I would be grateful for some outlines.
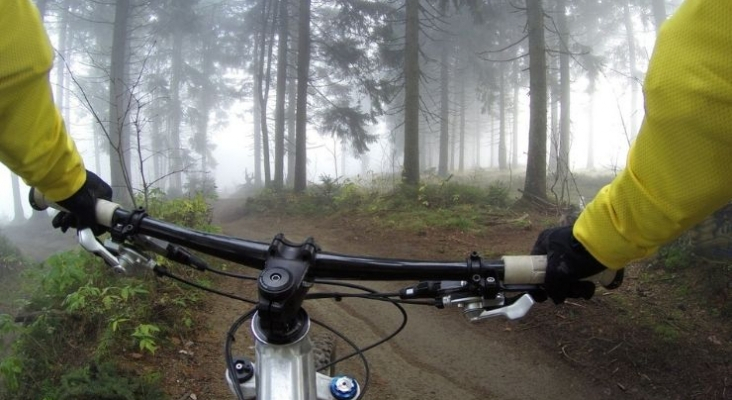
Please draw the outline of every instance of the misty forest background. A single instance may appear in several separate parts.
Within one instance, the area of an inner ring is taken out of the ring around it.
[[[173,197],[195,192],[214,193],[217,161],[213,156],[216,132],[235,126],[252,146],[239,149],[242,158],[253,158],[253,170],[237,171],[242,186],[306,191],[312,161],[307,152],[324,139],[331,142],[337,180],[346,171],[346,159],[360,160],[363,169],[391,176],[394,182],[416,185],[427,174],[444,178],[486,168],[507,171],[525,178],[522,193],[525,198],[546,199],[548,186],[563,199],[572,181],[570,167],[608,172],[611,167],[596,163],[594,145],[604,134],[632,140],[642,116],[641,83],[649,55],[644,45],[678,4],[662,0],[605,1],[601,0],[498,1],[494,0],[374,1],[244,0],[36,0],[55,48],[57,63],[51,75],[57,103],[75,140],[94,151],[85,153],[87,168],[98,172],[114,186],[116,200],[130,205],[157,189]],[[604,105],[600,112],[617,114],[622,131],[593,128],[597,107],[592,102],[601,81],[619,95],[611,109]],[[23,200],[18,179],[13,177],[14,215],[23,218]],[[380,168],[369,164],[370,148],[377,144],[383,160]],[[572,148],[572,140],[582,136],[587,148]],[[589,122],[581,131],[572,128],[580,118]],[[578,91],[583,97],[581,107],[572,108]],[[583,153],[583,166],[569,158]]]

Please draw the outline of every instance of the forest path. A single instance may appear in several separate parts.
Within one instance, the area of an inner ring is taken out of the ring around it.
[[[389,342],[367,352],[372,376],[366,399],[566,399],[611,398],[619,394],[617,388],[602,384],[568,364],[557,348],[547,348],[542,340],[535,340],[542,332],[526,322],[491,321],[479,324],[469,324],[456,309],[442,310],[421,306],[407,306],[409,320],[405,330]],[[249,215],[242,217],[235,200],[222,200],[216,206],[215,221],[227,235],[268,242],[276,233],[284,233],[289,240],[299,241],[311,235],[326,252],[420,259],[462,259],[472,249],[489,249],[493,253],[530,248],[536,233],[508,227],[500,229],[500,235],[480,237],[445,235],[435,232],[413,235],[373,229],[354,219],[333,217],[314,219]],[[197,342],[195,369],[189,376],[199,383],[180,392],[185,399],[187,391],[194,392],[198,400],[226,398],[230,395],[223,381],[224,360],[221,351],[226,334],[232,322],[249,307],[240,303],[216,299],[207,305],[208,322]],[[399,325],[400,314],[383,302],[355,300],[333,301],[321,300],[305,304],[311,315],[335,327],[360,345],[367,345],[379,339]],[[224,288],[253,298],[254,288],[250,285],[227,282]],[[361,373],[361,366],[355,361],[349,361],[337,367],[338,372]],[[370,283],[366,286],[390,292],[403,286],[398,283]],[[249,341],[241,335],[239,342],[247,341],[241,351],[248,352]],[[343,355],[349,350],[341,342],[337,351]]]

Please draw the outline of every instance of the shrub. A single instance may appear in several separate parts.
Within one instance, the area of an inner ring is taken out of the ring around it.
[[[170,199],[166,198],[165,193],[159,190],[153,190],[148,195],[146,210],[147,213],[157,219],[199,230],[210,232],[218,231],[212,224],[213,214],[213,210],[211,206],[208,202],[213,197],[207,197],[200,192],[188,198],[182,198]],[[139,204],[142,199],[138,199]]]
[[[183,289],[171,281],[156,281],[149,276],[144,279],[121,277],[115,274],[100,260],[84,252],[78,251],[57,254],[29,275],[38,284],[24,312],[28,326],[13,324],[7,319],[0,318],[0,331],[11,330],[16,338],[12,346],[12,352],[0,362],[0,373],[8,398],[98,399],[111,398],[120,399],[159,398],[159,392],[152,389],[153,383],[125,372],[105,374],[104,364],[117,364],[119,355],[132,352],[152,355],[165,344],[163,338],[185,336],[191,332],[191,310],[201,295],[190,290]],[[101,366],[95,372],[94,365]]]
[[[6,236],[0,233],[0,279],[11,274],[21,270],[25,262],[19,249],[13,244],[10,241]]]

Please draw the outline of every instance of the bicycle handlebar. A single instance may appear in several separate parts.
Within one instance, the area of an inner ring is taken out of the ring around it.
[[[543,285],[546,267],[546,256],[504,256],[499,260],[475,262],[439,262],[351,256],[318,251],[309,272],[313,278],[334,279],[375,280],[470,280],[476,277],[483,278],[494,273],[505,286],[515,286],[521,290],[528,290],[527,286]],[[148,216],[125,210],[117,203],[99,199],[96,208],[97,221],[101,225],[111,228],[118,224],[125,224],[138,233],[179,245],[219,258],[258,269],[263,270],[270,244],[226,236],[202,232],[157,220]],[[57,204],[48,201],[40,191],[31,190],[30,200],[34,209],[43,210],[49,207],[62,210]],[[610,288],[618,284],[615,271],[609,270],[588,279]]]

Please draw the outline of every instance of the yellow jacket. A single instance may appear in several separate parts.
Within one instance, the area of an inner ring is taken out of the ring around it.
[[[0,161],[25,180],[28,185],[37,187],[52,201],[64,200],[76,192],[85,182],[85,168],[72,140],[67,133],[62,119],[53,102],[48,76],[53,60],[53,51],[44,29],[37,10],[30,0],[1,0],[0,5],[0,25],[3,31],[0,35]]]
[[[574,234],[590,253],[603,264],[614,269],[623,268],[628,262],[654,254],[659,246],[673,239],[732,199],[732,3],[728,0],[687,0],[661,28],[644,84],[645,104],[645,117],[638,136],[629,153],[626,169],[611,183],[603,188],[580,216],[574,228]]]

